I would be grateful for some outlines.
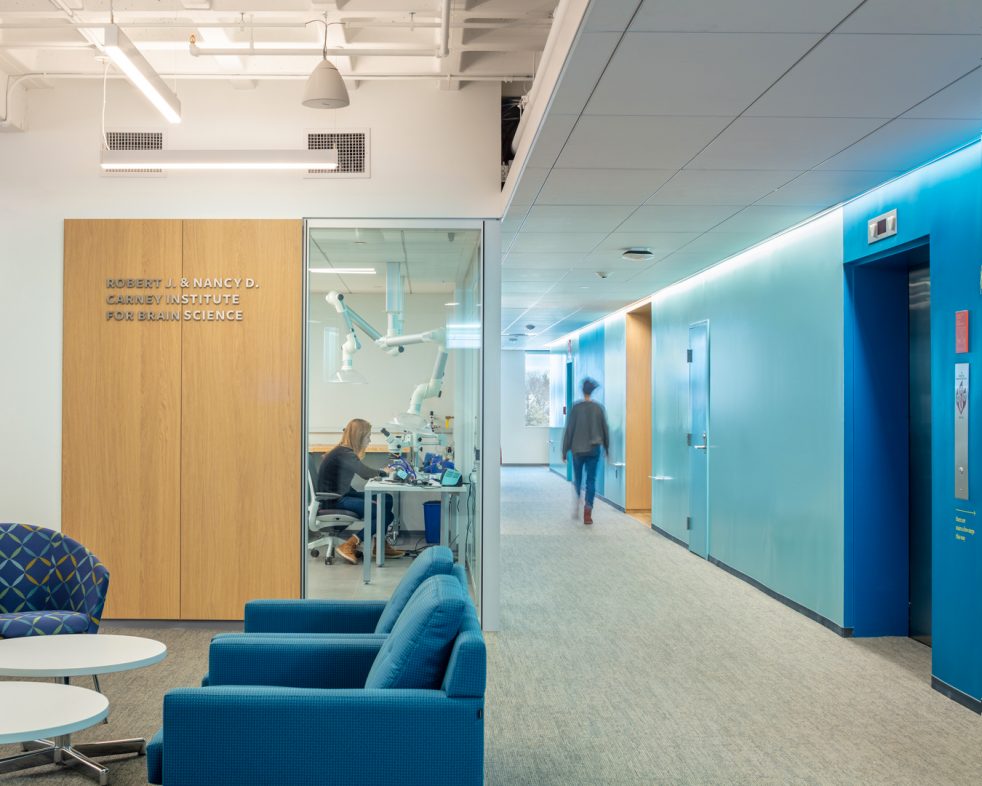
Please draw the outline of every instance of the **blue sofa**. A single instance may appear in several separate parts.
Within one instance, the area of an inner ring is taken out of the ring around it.
[[[486,650],[476,611],[465,589],[463,569],[456,567],[451,575],[431,576],[414,592],[388,635],[294,636],[281,634],[215,637],[209,653],[209,686],[174,690],[165,695],[163,727],[147,745],[148,781],[165,786],[280,784],[287,786],[385,786],[476,786],[483,783],[484,713]]]

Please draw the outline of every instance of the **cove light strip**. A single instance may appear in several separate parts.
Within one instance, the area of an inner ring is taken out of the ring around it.
[[[102,150],[101,167],[105,170],[134,169],[183,170],[291,170],[336,169],[338,165],[338,155],[335,149],[321,150],[152,150],[142,151]]]
[[[103,51],[120,69],[134,86],[138,88],[156,109],[171,123],[181,123],[181,104],[177,97],[130,40],[117,25],[112,24],[105,27],[104,36]]]

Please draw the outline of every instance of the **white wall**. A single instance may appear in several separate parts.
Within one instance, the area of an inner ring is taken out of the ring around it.
[[[0,134],[0,446],[0,518],[60,528],[61,382],[63,219],[72,218],[486,217],[496,216],[499,197],[500,91],[494,83],[471,85],[460,91],[442,91],[427,83],[369,82],[353,92],[351,106],[339,111],[309,110],[300,105],[303,82],[262,83],[256,91],[236,91],[226,83],[187,82],[179,85],[185,122],[166,128],[169,148],[300,148],[306,129],[369,128],[371,135],[371,179],[306,179],[295,173],[183,173],[161,178],[107,178],[99,170],[101,83],[73,81],[28,94],[28,132]],[[167,125],[126,82],[110,80],[107,119],[108,129],[156,130]]]
[[[437,354],[436,344],[411,345],[398,355],[388,355],[362,336],[362,349],[354,355],[354,368],[365,376],[368,384],[335,384],[325,379],[324,348],[324,328],[334,327],[340,340],[345,340],[344,321],[322,294],[311,295],[309,306],[309,403],[308,424],[311,443],[326,444],[338,437],[346,422],[353,417],[364,418],[373,424],[373,442],[384,444],[377,430],[408,408],[415,386],[429,381]],[[405,333],[417,333],[445,326],[448,309],[444,306],[449,294],[405,295]],[[433,411],[442,423],[444,416],[454,416],[454,366],[459,350],[450,349],[441,397],[423,401],[422,415]],[[384,332],[386,321],[385,295],[350,294],[344,298],[347,304]],[[340,348],[335,351],[340,363]]]
[[[548,464],[548,427],[529,427],[525,425],[525,351],[501,351],[501,447],[503,464]]]

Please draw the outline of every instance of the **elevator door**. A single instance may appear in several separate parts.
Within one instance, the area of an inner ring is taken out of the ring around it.
[[[931,389],[930,316],[930,285],[929,268],[923,265],[909,269],[909,569],[909,636],[928,645],[931,643]]]

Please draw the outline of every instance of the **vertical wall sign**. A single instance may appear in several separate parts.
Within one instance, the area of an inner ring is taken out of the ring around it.
[[[968,427],[969,405],[969,363],[960,363],[955,365],[955,390],[954,401],[955,427],[954,431],[955,441],[955,498],[965,500],[969,498],[968,463],[968,442],[969,436]]]
[[[960,354],[969,352],[969,310],[962,310],[955,313],[956,338],[956,346],[955,353]]]

